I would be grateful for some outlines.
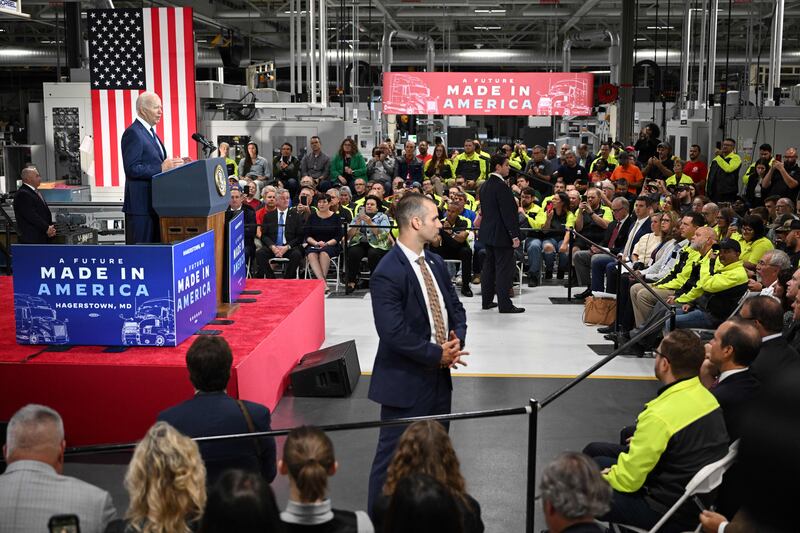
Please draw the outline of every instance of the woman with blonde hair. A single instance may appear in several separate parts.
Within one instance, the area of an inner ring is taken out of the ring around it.
[[[464,533],[480,533],[484,531],[484,525],[481,518],[481,512],[479,503],[467,493],[465,481],[460,471],[460,464],[447,432],[441,423],[434,421],[420,421],[412,424],[404,431],[398,443],[395,453],[387,471],[387,476],[382,495],[374,502],[372,514],[376,529],[380,531],[390,501],[401,479],[413,474],[426,474],[445,486],[454,499],[461,514]]]
[[[137,445],[125,476],[125,486],[129,494],[130,502],[125,521],[111,522],[105,533],[181,533],[195,530],[206,503],[206,471],[197,444],[165,422],[156,422]]]
[[[313,532],[360,533],[372,533],[374,529],[368,516],[362,511],[355,512],[333,509],[328,493],[328,477],[334,475],[338,468],[332,443],[324,432],[312,426],[302,426],[289,432],[284,446],[282,459],[278,463],[278,470],[281,475],[289,476],[290,494],[285,511],[280,514],[287,533]]]

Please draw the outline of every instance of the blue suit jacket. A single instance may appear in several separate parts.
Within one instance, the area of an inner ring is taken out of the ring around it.
[[[161,172],[161,165],[165,158],[159,146],[164,147],[160,139],[155,139],[139,120],[135,120],[124,132],[121,138],[121,148],[126,179],[123,212],[133,215],[145,215],[152,214],[152,177]]]
[[[211,393],[199,393],[189,400],[165,410],[158,415],[158,420],[165,421],[187,436],[194,437],[245,433],[249,432],[244,416],[235,400],[223,391]],[[276,450],[274,438],[263,438],[259,440],[261,454],[260,470],[253,439],[245,439],[200,443],[199,447],[208,472],[207,480],[210,487],[224,470],[231,468],[239,468],[253,472],[260,472],[267,482],[271,482],[276,474]],[[268,408],[258,403],[243,401],[252,418],[256,431],[267,431],[271,429],[271,416]]]
[[[429,322],[427,306],[420,285],[412,267],[402,250],[396,245],[381,260],[370,280],[370,290],[376,328],[380,339],[372,376],[368,397],[379,404],[400,408],[412,407],[421,390],[434,386],[441,373],[445,373],[450,387],[450,371],[439,367],[442,351],[440,346],[430,341],[432,326]],[[437,254],[425,253],[426,261],[443,295],[448,315],[448,332],[453,329],[463,345],[466,335],[466,314],[452,284],[444,261]]]

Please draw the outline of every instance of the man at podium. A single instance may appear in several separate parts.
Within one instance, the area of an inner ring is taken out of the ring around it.
[[[160,97],[152,92],[143,92],[138,97],[136,103],[137,118],[133,122],[124,132],[121,139],[121,149],[126,180],[123,210],[125,214],[125,232],[126,244],[149,243],[160,243],[158,217],[153,209],[152,200],[152,177],[164,171],[169,170],[183,163],[182,158],[169,158],[163,143],[155,131],[155,125],[160,121],[162,114],[162,105]]]

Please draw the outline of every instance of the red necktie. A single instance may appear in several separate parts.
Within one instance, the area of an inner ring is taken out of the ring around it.
[[[617,224],[611,234],[608,245],[608,248],[612,249],[614,247],[616,239],[617,238],[621,227],[621,223],[617,222]]]

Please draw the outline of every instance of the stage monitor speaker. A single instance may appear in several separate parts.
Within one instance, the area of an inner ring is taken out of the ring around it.
[[[297,366],[290,374],[290,381],[294,396],[301,397],[346,397],[352,393],[359,379],[361,372],[355,342],[349,341],[332,346],[304,355],[299,362]]]

